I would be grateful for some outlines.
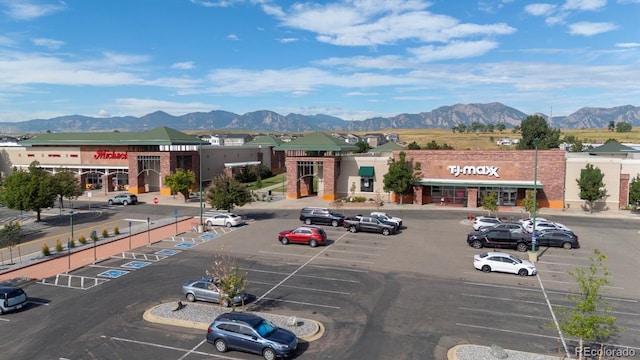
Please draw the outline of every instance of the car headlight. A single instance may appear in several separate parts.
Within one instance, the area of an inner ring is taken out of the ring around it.
[[[275,344],[277,348],[281,350],[285,350],[289,348],[289,346],[285,344]]]

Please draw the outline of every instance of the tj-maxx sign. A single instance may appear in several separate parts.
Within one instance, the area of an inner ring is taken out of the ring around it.
[[[447,167],[449,168],[451,174],[457,177],[460,175],[482,175],[490,177],[494,177],[498,178],[500,177],[498,173],[499,167],[493,166],[467,166],[451,165]]]

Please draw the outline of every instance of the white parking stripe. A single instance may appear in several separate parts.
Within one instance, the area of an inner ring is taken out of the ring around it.
[[[558,339],[558,337],[556,336],[552,336],[532,333],[517,331],[505,329],[496,328],[484,326],[468,324],[460,323],[456,323],[456,325],[461,326],[474,328],[481,329],[490,330],[509,333],[514,334],[518,334],[537,337],[552,339]]]
[[[375,249],[384,250],[388,249],[386,247],[382,247],[370,245],[360,245],[348,243],[343,243],[345,242],[341,243],[340,242],[340,246],[345,246],[350,247],[348,246],[355,247],[359,247]]]
[[[142,345],[159,348],[178,351],[183,352],[189,352],[200,355],[209,356],[221,359],[237,360],[241,360],[241,358],[237,358],[221,355],[215,353],[211,353],[198,351],[189,351],[191,350],[176,347],[153,343],[135,340],[116,337],[109,337],[103,335],[102,338],[108,339],[113,341],[117,341],[130,343]],[[203,343],[201,342],[198,346],[199,346]]]
[[[337,278],[333,278],[318,276],[310,275],[296,274],[297,277],[302,277],[318,279],[324,280],[335,281],[349,282],[354,283],[360,283],[358,282],[360,281]],[[264,270],[245,268],[240,268],[240,270],[252,272],[258,272],[271,274],[282,275],[289,275],[287,274],[289,273]]]
[[[288,303],[299,304],[313,306],[327,308],[336,309],[340,309],[340,307],[335,306],[325,305],[314,303],[303,302],[288,300],[282,299],[278,299],[265,297],[261,297],[261,299],[266,299],[266,300],[279,302]]]
[[[482,309],[474,308],[459,307],[460,310],[473,311],[471,312],[478,313],[484,313],[497,315],[502,316],[508,316],[519,317],[535,319],[546,320],[548,321],[550,319],[547,317],[536,316],[530,315],[526,315],[518,313],[509,313],[498,311],[494,311]]]
[[[349,262],[353,262],[369,264],[373,264],[376,263],[371,261],[355,260],[349,259],[335,258],[327,257],[317,258],[318,261],[323,260],[343,261]]]
[[[330,293],[344,295],[351,295],[351,293],[331,290],[320,289],[307,287],[303,287],[290,285],[280,285],[283,287],[312,291]],[[250,282],[253,284],[271,285],[275,285],[272,283],[262,282],[253,280]]]
[[[464,282],[465,284],[479,286],[493,287],[500,288],[518,290],[522,291],[526,291],[539,292],[540,290],[536,288],[517,287],[493,284],[488,284],[469,282]],[[621,298],[609,297],[603,297],[604,299],[625,302],[637,303],[639,300]],[[569,292],[557,291],[547,291],[547,293],[561,295],[569,295]]]
[[[367,273],[370,271],[361,269],[345,268],[340,268],[329,266],[323,265],[311,264],[307,267],[315,267],[319,268],[336,270],[350,272]],[[351,281],[349,280],[342,280],[345,281]],[[353,281],[356,282],[360,282],[358,281]]]
[[[331,252],[347,253],[354,254],[369,256],[381,256],[380,254],[376,254],[360,252],[345,250],[338,250],[332,249]]]
[[[540,287],[545,299],[546,303],[551,314],[558,333],[559,334],[559,338],[562,344],[566,354],[567,358],[570,358],[570,354],[564,338],[557,319],[554,311],[546,292],[545,291],[543,284],[539,276],[537,274],[536,277],[539,283]]]
[[[515,302],[522,303],[537,305],[545,305],[545,303],[543,302],[539,302],[527,300],[523,300],[511,298],[504,298],[493,296],[480,295],[472,294],[467,294],[463,293],[462,296],[473,297],[488,299],[495,300],[507,301],[511,301]]]
[[[312,258],[311,261],[313,258],[309,255],[293,254],[291,253],[277,252],[259,251],[259,253],[267,254],[272,255],[285,256],[295,256],[299,257]]]

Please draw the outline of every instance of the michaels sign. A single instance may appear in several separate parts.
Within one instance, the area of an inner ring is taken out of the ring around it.
[[[448,167],[451,174],[457,177],[462,174],[463,175],[484,175],[489,177],[493,177],[500,178],[498,171],[499,167],[493,166],[466,166],[452,165]]]

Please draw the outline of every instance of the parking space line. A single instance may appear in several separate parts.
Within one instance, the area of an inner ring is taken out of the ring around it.
[[[370,256],[381,256],[380,254],[376,254],[359,252],[352,251],[346,250],[336,250],[332,249],[331,252],[347,253],[354,254]]]
[[[1,318],[0,317],[0,321],[10,322],[10,320],[9,319]]]
[[[240,358],[235,358],[218,354],[199,351],[191,351],[188,349],[179,348],[177,347],[148,342],[122,338],[116,337],[109,337],[103,335],[102,338],[108,339],[113,341],[117,341],[124,342],[153,347],[182,352],[190,352],[194,354],[207,356],[211,356],[216,358],[225,359],[236,360],[240,360]]]
[[[320,307],[334,309],[341,309],[341,307],[333,306],[329,305],[325,305],[313,303],[295,301],[291,300],[280,299],[265,297],[261,297],[261,299],[278,302],[290,303],[302,305],[306,305]]]
[[[265,254],[283,256],[283,255],[290,256],[295,256],[300,257],[311,258],[311,256],[309,255],[305,255],[289,253],[278,252],[260,251],[259,252],[259,253],[263,253]]]
[[[486,284],[470,282],[464,282],[465,284],[479,286],[493,287],[500,288],[511,289],[515,290],[536,292],[540,292],[540,289],[536,288],[532,288],[518,287],[501,285],[493,284]],[[610,297],[603,297],[604,299],[617,301],[624,302],[637,303],[639,300]],[[546,291],[547,293],[559,295],[567,295],[571,292],[562,291]]]
[[[313,264],[311,264],[307,266],[310,267],[315,267],[325,269],[331,269],[335,270],[346,271],[363,273],[367,273],[370,271],[366,270],[358,269],[344,268],[340,268],[329,266]],[[344,281],[351,281],[349,280],[341,280]],[[353,281],[356,282],[360,282],[358,281]]]
[[[570,354],[564,338],[554,311],[550,301],[544,287],[541,279],[539,275],[536,275],[540,288],[544,296],[545,301],[551,314],[554,323],[564,350],[567,358],[570,358]]]
[[[343,259],[339,258],[323,257],[324,258],[319,258],[316,260],[331,260],[338,261],[355,262],[369,264],[375,264],[375,262],[361,260]]]
[[[341,244],[340,242],[340,246],[344,246],[359,247],[369,248],[374,249],[385,250],[388,248],[386,247],[382,247],[370,245],[361,245],[349,243],[342,242]]]
[[[359,283],[359,281],[346,279],[334,278],[324,277],[312,275],[296,274],[296,277],[302,277],[318,279],[332,281],[338,281],[355,283]],[[253,269],[247,268],[238,268],[241,270],[245,271],[258,272],[279,275],[286,275],[289,273],[264,270]]]
[[[545,320],[549,321],[549,318],[545,317],[529,315],[520,314],[516,313],[509,313],[498,311],[494,311],[482,309],[474,308],[459,307],[460,310],[464,310],[471,311],[477,313],[484,313],[497,315],[502,316],[510,316],[527,318],[534,319]]]
[[[555,265],[566,266],[572,266],[576,267],[589,268],[590,265],[580,265],[567,263],[555,262],[539,261],[536,263],[543,264]]]
[[[487,330],[491,330],[500,332],[504,332],[514,334],[515,334],[538,337],[550,339],[558,339],[558,337],[554,336],[539,334],[525,332],[498,328],[476,325],[461,323],[456,323],[456,325],[461,326],[474,328]]]
[[[566,258],[581,260],[588,261],[590,260],[589,257],[584,257],[576,256],[570,255],[572,256],[566,255],[560,255],[545,254],[540,256],[541,257],[552,257],[563,258],[568,259]]]
[[[347,292],[320,289],[305,287],[296,286],[290,285],[281,285],[281,287],[285,287],[289,288],[306,290],[319,292],[323,292],[335,294],[346,295],[351,295],[351,293]],[[251,283],[254,284],[270,285],[274,285],[274,283],[261,282],[259,281],[252,280]]]
[[[470,294],[462,293],[461,296],[475,297],[479,298],[495,300],[508,301],[515,301],[521,303],[525,303],[535,305],[546,305],[544,304],[546,303],[527,300],[523,300],[511,298],[506,298],[491,296],[482,295]]]

